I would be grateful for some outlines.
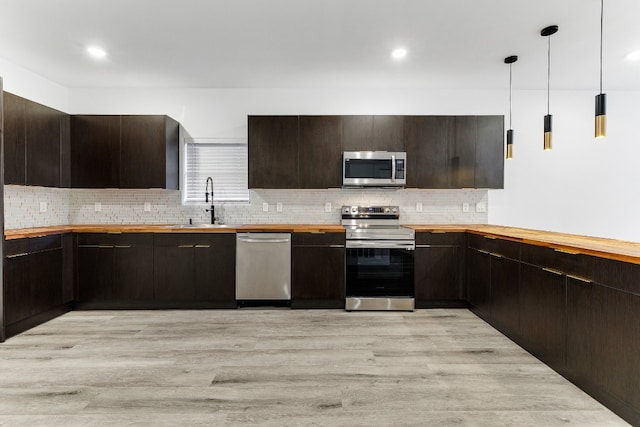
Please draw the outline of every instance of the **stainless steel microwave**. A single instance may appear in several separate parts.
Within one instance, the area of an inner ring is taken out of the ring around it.
[[[402,187],[406,185],[406,152],[366,151],[353,152],[343,152],[343,176],[342,185],[345,187]]]

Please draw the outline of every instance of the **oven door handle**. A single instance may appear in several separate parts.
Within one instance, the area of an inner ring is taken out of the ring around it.
[[[393,241],[389,240],[385,241],[361,240],[355,240],[351,241],[347,240],[346,243],[346,249],[355,248],[369,248],[392,249],[396,249],[415,250],[415,243],[412,241]]]

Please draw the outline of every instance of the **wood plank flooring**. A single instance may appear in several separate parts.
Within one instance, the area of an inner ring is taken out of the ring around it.
[[[346,312],[338,310],[241,310],[181,311],[74,311],[0,344],[0,426],[22,426],[233,425],[370,426],[375,425],[468,426],[609,426],[628,425],[622,420],[464,308],[421,310],[411,313],[387,312]]]

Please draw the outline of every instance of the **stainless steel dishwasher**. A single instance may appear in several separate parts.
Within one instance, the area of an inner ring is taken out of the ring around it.
[[[289,306],[291,299],[291,233],[238,233],[236,249],[236,296],[239,306],[255,306],[266,305]]]

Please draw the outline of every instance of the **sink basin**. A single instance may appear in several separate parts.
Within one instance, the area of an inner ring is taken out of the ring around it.
[[[206,223],[204,224],[178,224],[169,226],[169,227],[174,228],[209,228],[216,229],[231,228],[235,228],[239,227],[239,225],[229,224],[210,224]]]

